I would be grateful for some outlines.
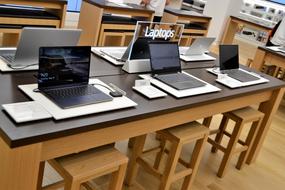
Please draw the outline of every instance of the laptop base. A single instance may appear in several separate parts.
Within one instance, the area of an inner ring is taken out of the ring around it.
[[[150,64],[150,60],[148,59],[139,59],[135,60],[127,60],[125,64],[123,65],[122,69],[128,73],[135,73],[150,72],[151,70]]]
[[[27,71],[33,71],[38,70],[39,67],[37,63],[37,65],[32,65],[27,67],[25,66],[23,67],[19,66],[19,68],[17,68],[13,66],[13,68],[10,67],[6,62],[1,59],[0,60],[0,71],[3,72],[12,72]]]
[[[82,94],[82,88],[92,91],[91,93],[88,93],[80,95],[72,96],[73,97],[60,96],[58,93],[61,91],[71,89],[69,90],[73,90],[77,87],[69,87],[65,89],[64,88],[48,90],[43,90],[42,92],[43,94],[57,105],[63,109],[65,109],[75,107],[92,104],[104,102],[113,100],[113,98],[96,88],[92,85],[86,85],[82,86],[78,86],[78,89],[79,87]],[[70,95],[70,92],[66,93]]]

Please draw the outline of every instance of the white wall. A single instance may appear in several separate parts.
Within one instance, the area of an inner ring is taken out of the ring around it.
[[[222,34],[225,28],[226,23],[230,15],[238,15],[241,9],[242,3],[243,5],[243,0],[207,0],[206,6],[205,6],[203,14],[212,17],[211,25],[210,26],[208,36],[215,37],[217,38],[215,42],[219,42],[221,39]]]

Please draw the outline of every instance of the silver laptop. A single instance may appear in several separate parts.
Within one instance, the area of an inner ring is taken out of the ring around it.
[[[39,58],[39,48],[45,46],[76,46],[78,42],[80,37],[81,31],[80,29],[62,29],[48,28],[44,28],[24,27],[17,47],[16,51],[6,52],[0,55],[1,59],[2,59],[6,62],[8,66],[14,69],[22,69],[31,66],[37,65]]]
[[[215,40],[215,38],[209,37],[201,37],[203,38],[199,38],[195,39],[195,40],[189,48],[184,51],[183,50],[179,53],[182,55],[181,58],[182,59],[186,61],[200,61],[215,60],[215,58],[206,54],[207,53],[209,52],[209,49],[212,44]]]

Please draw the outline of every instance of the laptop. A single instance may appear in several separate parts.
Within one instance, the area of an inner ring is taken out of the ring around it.
[[[179,56],[179,50],[177,42],[149,42],[149,46],[150,60],[152,73],[154,78],[172,87],[177,90],[182,90],[195,88],[202,87],[207,84],[197,79],[186,74],[181,72],[181,66]]]
[[[130,53],[130,58],[131,60],[140,59],[148,59],[150,58],[148,44],[149,41],[166,41],[161,39],[156,39],[154,40],[148,37],[138,37],[134,43],[130,43],[127,49],[120,49],[118,48],[114,50],[115,49],[102,49],[101,52],[104,53],[109,56],[116,60],[116,61],[125,62],[128,60]]]
[[[8,66],[14,69],[22,69],[31,66],[37,65],[39,60],[38,56],[39,48],[43,46],[76,46],[78,42],[81,33],[81,29],[65,29],[45,28],[25,27],[22,31],[18,45],[16,51],[7,52],[0,55],[0,58],[5,61]]]
[[[220,72],[226,74],[230,77],[235,79],[241,82],[247,82],[259,80],[261,78],[252,75],[239,69],[239,60],[238,45],[220,45],[219,47],[220,67]]]
[[[89,84],[90,58],[91,51],[91,47],[87,46],[71,46],[67,47],[41,47],[39,51],[39,59],[38,82],[38,90],[42,93],[57,105],[64,109],[79,106],[97,103],[111,101],[113,98],[98,89],[92,85]]]
[[[186,50],[182,50],[180,58],[185,61],[209,61],[217,59],[213,57],[206,54],[208,52],[211,45],[215,40],[215,38],[207,37],[204,37],[200,38],[196,38],[189,48]]]

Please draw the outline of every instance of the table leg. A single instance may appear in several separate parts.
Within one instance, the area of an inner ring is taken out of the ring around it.
[[[271,124],[273,117],[275,114],[283,97],[285,88],[281,88],[281,89],[274,90],[270,100],[266,102],[261,103],[259,107],[259,111],[263,112],[265,114],[256,137],[254,141],[246,162],[248,164],[255,162],[258,155],[260,151],[266,136]]]
[[[133,185],[135,178],[137,174],[138,169],[137,158],[142,154],[146,138],[147,135],[142,135],[135,138],[133,147],[130,160],[129,161],[128,168],[125,181],[125,184],[129,186]]]
[[[14,148],[12,149],[4,142],[2,138],[0,138],[0,189],[7,190],[37,190],[37,182],[40,164],[41,144],[35,144],[18,148]]]
[[[224,34],[222,38],[221,44],[232,44],[234,39],[235,34],[238,28],[238,23],[234,22],[230,17],[229,19],[226,26]]]
[[[99,38],[102,18],[103,14],[103,8],[98,7],[91,4],[87,2],[83,1],[81,6],[81,10],[79,18],[78,27],[78,28],[83,30],[81,34],[79,43],[80,45],[84,45],[97,46]]]
[[[251,66],[251,68],[255,69],[259,71],[261,71],[263,66],[266,53],[264,50],[258,49],[257,49],[253,62]]]

